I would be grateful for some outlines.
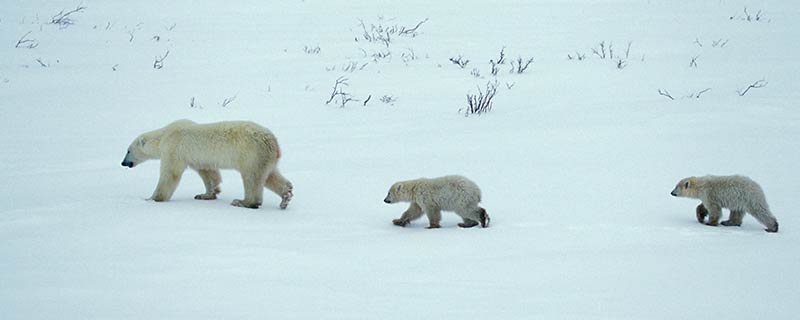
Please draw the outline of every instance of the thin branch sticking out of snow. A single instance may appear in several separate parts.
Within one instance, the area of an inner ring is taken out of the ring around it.
[[[761,79],[751,84],[745,88],[738,91],[739,96],[743,96],[748,93],[749,89],[756,89],[765,87],[768,83],[768,82],[763,79]]]

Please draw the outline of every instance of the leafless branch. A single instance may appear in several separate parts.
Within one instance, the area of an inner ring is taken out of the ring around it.
[[[627,65],[627,61],[624,59],[618,59],[616,62],[616,68],[622,70],[620,69],[624,69]]]
[[[511,63],[511,73],[515,73],[520,74],[524,73],[533,61],[535,59],[532,57],[523,63],[523,57],[519,57],[516,61],[516,64],[514,60]]]
[[[50,23],[58,25],[65,27],[74,24],[74,20],[70,19],[70,15],[81,12],[87,8],[81,4],[76,7],[75,9],[68,11],[61,10],[60,12],[52,17]]]
[[[597,55],[600,59],[605,59],[607,55],[606,51],[605,42],[606,41],[602,41],[598,44],[600,45],[596,48],[593,48],[591,49],[593,53],[593,54]]]
[[[169,50],[167,50],[165,54],[161,57],[157,56],[156,55],[154,63],[153,65],[154,69],[162,69],[164,60],[166,59],[169,53]]]
[[[721,48],[725,46],[728,43],[729,39],[720,39],[712,42],[712,47],[717,47]]]
[[[224,107],[226,107],[236,99],[237,97],[235,94],[234,96],[226,98],[221,102],[221,106]]]
[[[397,100],[397,98],[393,96],[389,95],[385,95],[380,98],[380,101],[384,103],[385,104],[394,105],[394,101],[395,103]]]
[[[479,78],[481,77],[480,70],[477,68],[473,68],[470,73],[473,76],[477,78]]]
[[[674,97],[672,97],[668,91],[660,89],[658,89],[658,92],[659,94],[668,98],[671,100],[675,100]]]
[[[372,96],[370,95],[364,100],[363,105],[364,106],[368,105],[367,104],[370,100]]]
[[[38,47],[39,43],[34,39],[28,39],[27,36],[33,32],[31,31],[30,31],[26,33],[16,42],[15,48],[23,48],[32,49]]]
[[[737,91],[740,96],[744,96],[751,89],[756,89],[765,87],[768,83],[768,82],[763,79],[761,79],[751,84],[745,88]]]
[[[504,54],[505,47],[503,47],[500,52],[499,54],[499,58],[497,59],[496,64],[505,64],[505,52]],[[490,61],[491,63],[491,60]]]
[[[575,55],[567,54],[568,61],[569,60],[576,60],[581,61],[585,59],[586,58],[585,54],[581,53],[576,51]]]
[[[416,24],[416,26],[412,28],[401,27],[400,31],[397,33],[401,36],[409,36],[414,37],[417,35],[417,31],[420,26],[429,20],[430,19],[426,18],[425,19]]]
[[[697,61],[699,57],[700,56],[695,56],[693,58],[692,56],[689,66],[690,67],[698,68]]]
[[[322,51],[321,50],[320,46],[313,46],[305,45],[303,51],[307,54],[318,54]]]
[[[329,104],[338,98],[340,103],[340,107],[344,108],[348,102],[355,101],[359,101],[350,94],[344,91],[344,87],[349,86],[348,79],[341,75],[335,82],[334,86],[332,90],[329,98],[326,102],[326,104]]]
[[[711,90],[711,88],[707,88],[698,92],[693,95],[694,98],[698,99],[700,98],[702,94]]]
[[[41,58],[37,58],[36,60],[40,65],[42,67],[49,67],[49,64],[45,63]]]
[[[463,59],[461,55],[457,58],[452,57],[448,59],[454,64],[458,65],[462,69],[466,67],[466,65],[471,61],[467,59]]]
[[[629,57],[630,51],[630,49],[632,45],[632,41],[629,41],[626,48],[625,55],[625,56],[626,61]]]

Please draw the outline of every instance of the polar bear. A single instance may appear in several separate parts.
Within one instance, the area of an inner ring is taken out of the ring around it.
[[[213,200],[220,191],[221,178],[219,169],[235,169],[240,172],[243,180],[245,195],[244,200],[236,199],[231,205],[249,208],[257,208],[262,204],[263,188],[266,187],[281,197],[280,209],[285,209],[292,197],[293,185],[281,175],[276,166],[281,154],[276,138],[269,130],[255,123],[247,121],[234,121],[200,124],[185,119],[176,121],[162,128],[141,134],[131,144],[121,165],[131,168],[149,159],[161,159],[160,179],[151,199],[155,201],[166,201],[171,198],[181,178],[183,172],[188,167],[197,171],[203,180],[206,192],[194,197],[199,200]]]
[[[480,224],[483,228],[488,227],[490,219],[485,209],[478,206],[481,199],[481,191],[475,183],[462,176],[452,175],[432,179],[422,178],[394,183],[389,190],[384,202],[389,204],[397,202],[411,202],[410,206],[399,219],[394,219],[393,223],[398,226],[405,226],[425,213],[429,220],[429,229],[440,228],[441,210],[453,211],[463,218],[463,222],[457,225],[463,228],[470,228]]]
[[[698,199],[703,202],[696,207],[696,215],[698,222],[703,223],[707,215],[709,215],[707,225],[714,226],[721,224],[725,226],[740,226],[745,212],[749,213],[761,223],[767,227],[766,232],[778,232],[778,222],[769,210],[763,190],[756,182],[747,177],[738,175],[724,176],[715,176],[710,175],[701,177],[691,177],[682,179],[671,192],[672,196]],[[729,219],[720,223],[721,211],[722,207],[730,210]]]

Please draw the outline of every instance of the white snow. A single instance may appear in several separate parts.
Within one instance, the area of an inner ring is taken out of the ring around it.
[[[788,319],[795,317],[800,294],[797,203],[800,120],[799,64],[800,4],[793,1],[658,1],[252,1],[83,1],[86,9],[70,16],[75,24],[63,27],[47,23],[56,12],[74,9],[81,2],[32,0],[5,5],[0,13],[0,213],[0,319]],[[279,198],[266,191],[262,209],[250,210],[229,206],[244,193],[238,173],[224,170],[221,198],[213,202],[191,199],[204,188],[196,173],[187,172],[171,202],[146,202],[158,180],[157,160],[130,170],[119,165],[132,138],[182,117],[201,122],[244,119],[261,123],[277,134],[283,150],[280,169],[295,185],[295,197],[285,212],[278,209]],[[425,217],[402,229],[391,224],[406,208],[381,202],[395,180],[462,174],[481,185],[491,228],[458,229],[456,214],[444,213],[443,229],[427,230]],[[688,175],[745,174],[762,184],[781,231],[770,235],[749,215],[741,227],[707,227],[694,221],[695,201],[670,197],[675,182]],[[465,97],[496,78],[499,88],[491,113],[464,117]],[[394,36],[388,46],[364,40],[360,24],[412,27],[427,18],[414,37]],[[532,65],[524,74],[509,74],[507,63],[494,78],[488,62],[504,47],[507,59],[535,57]],[[348,78],[347,92],[367,103],[325,104],[336,78]],[[623,70],[591,53],[601,41],[612,43],[616,58],[632,43]],[[769,84],[740,96],[737,91],[762,78]],[[462,70],[447,60],[460,55],[472,61]],[[37,48],[14,48],[26,32]],[[760,21],[742,21],[745,6],[751,15],[763,9]],[[170,51],[162,69],[153,69],[154,59]],[[392,57],[375,62],[370,55],[388,52]],[[384,94],[397,98],[391,105],[379,101]],[[670,91],[674,101],[658,94],[659,89]],[[304,53],[305,47],[320,47],[319,53]],[[684,98],[710,87],[700,98]],[[568,60],[579,51],[586,60]],[[469,75],[477,67],[483,78]],[[352,62],[359,70],[343,71]]]

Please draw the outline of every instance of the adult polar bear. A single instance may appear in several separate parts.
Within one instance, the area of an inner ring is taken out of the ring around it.
[[[263,188],[266,187],[281,197],[280,209],[285,209],[292,197],[292,184],[281,175],[277,168],[277,162],[281,155],[276,138],[269,130],[255,123],[247,121],[231,121],[206,124],[199,124],[186,119],[176,121],[162,128],[141,134],[131,144],[121,165],[131,168],[149,159],[161,159],[161,165],[159,182],[151,198],[156,201],[166,201],[170,199],[176,188],[184,171],[188,167],[197,171],[205,184],[206,192],[194,197],[200,200],[213,200],[220,191],[221,178],[219,169],[235,169],[240,172],[243,180],[245,195],[244,200],[236,199],[230,204],[242,207],[257,208],[262,204]]]

